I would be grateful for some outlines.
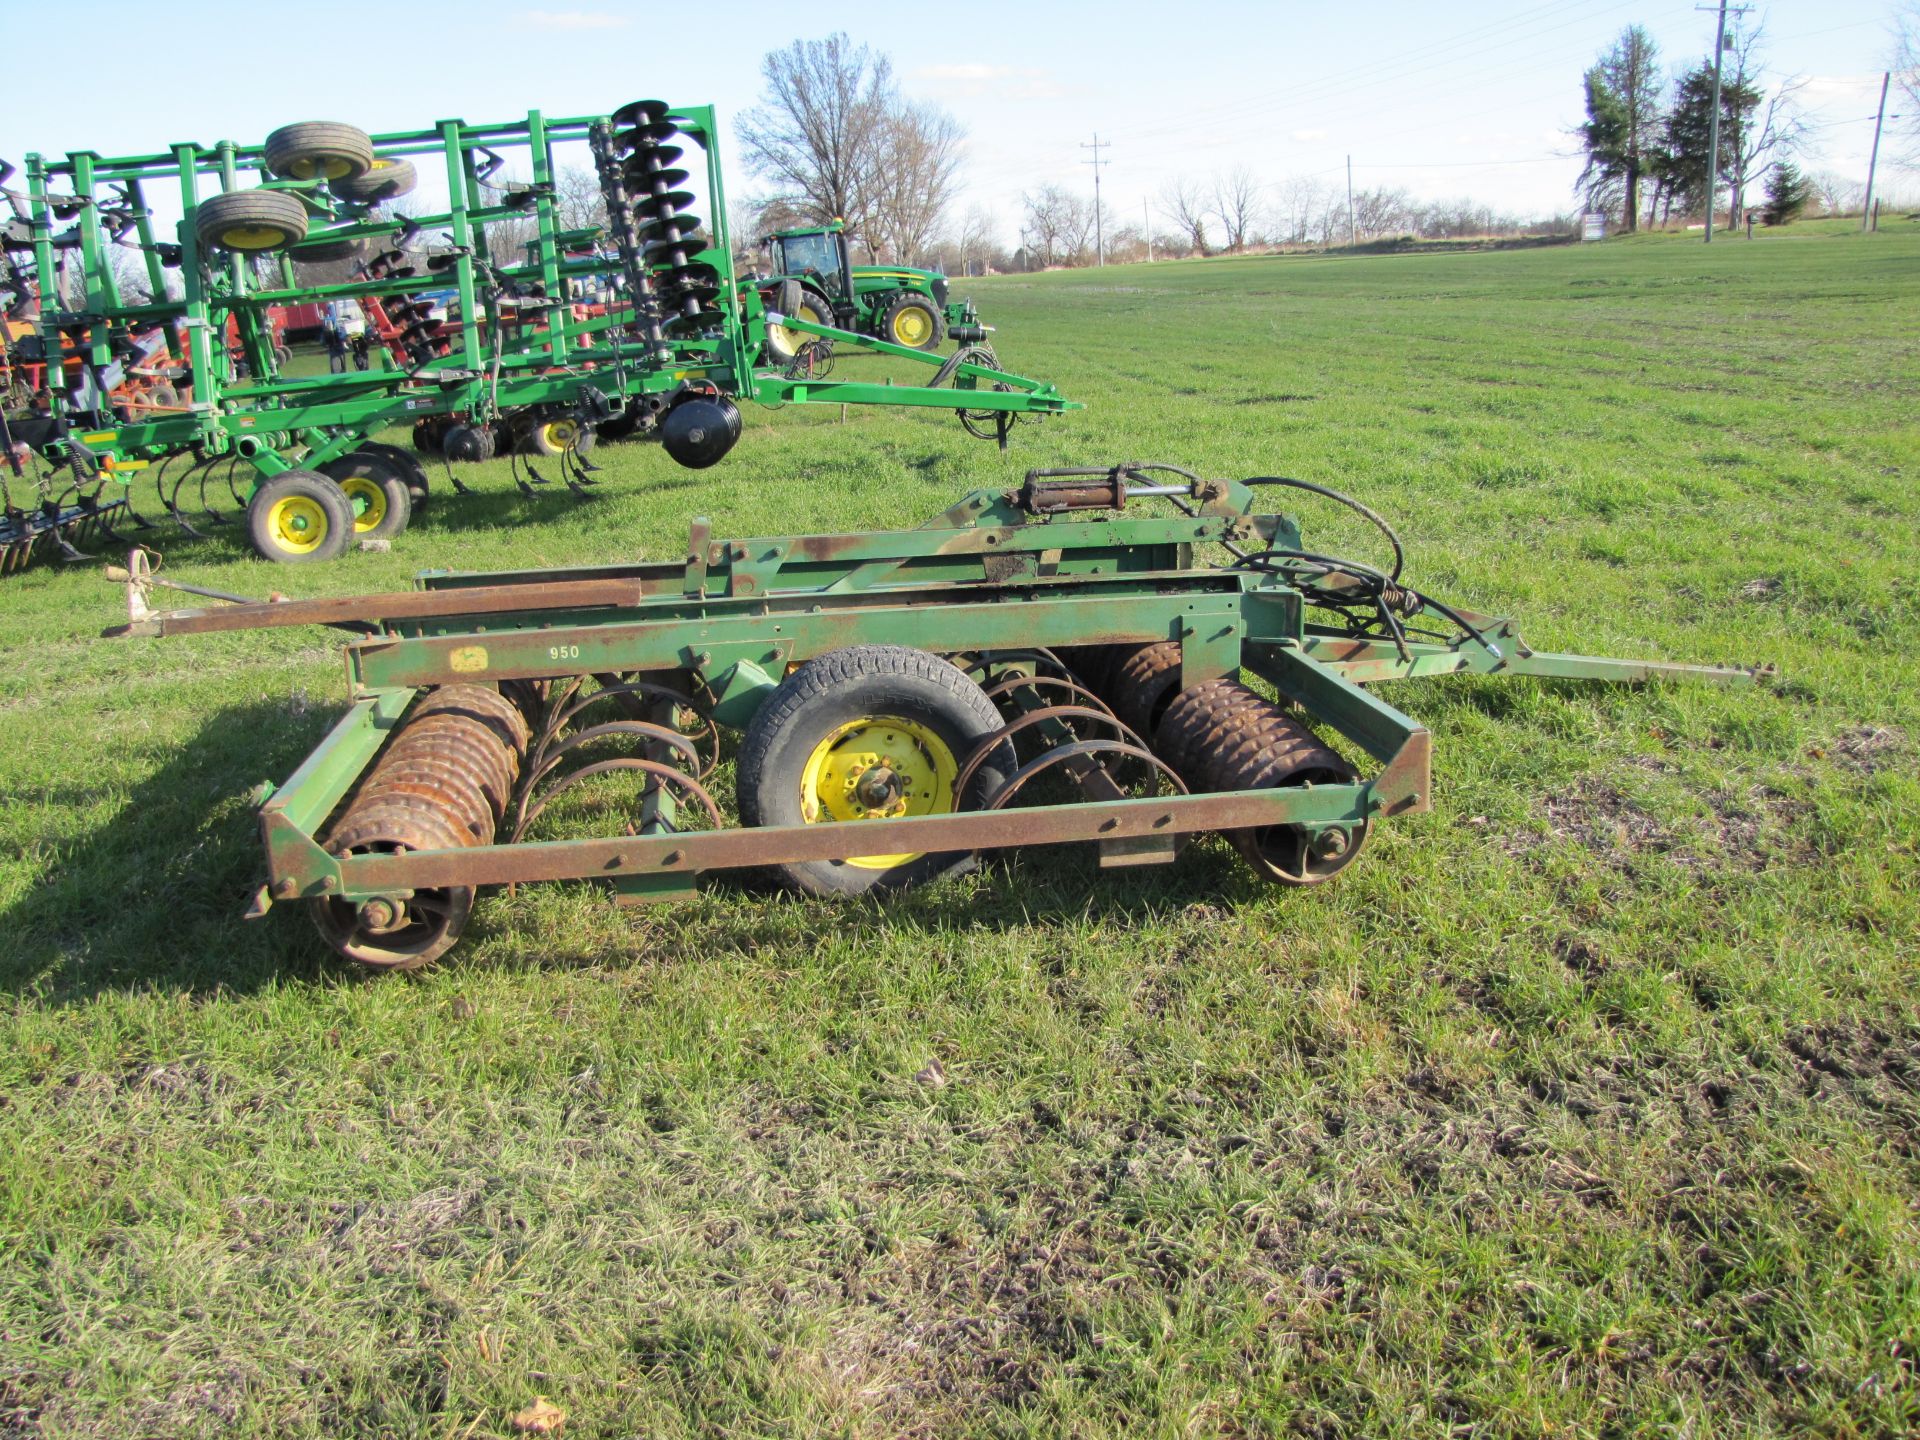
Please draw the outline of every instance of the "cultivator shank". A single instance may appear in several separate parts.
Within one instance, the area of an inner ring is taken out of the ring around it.
[[[1196,831],[1223,831],[1261,877],[1296,886],[1323,882],[1354,861],[1375,823],[1429,808],[1430,734],[1365,686],[1375,680],[1454,672],[1634,681],[1669,676],[1745,684],[1753,670],[1618,661],[1531,651],[1509,621],[1463,611],[1418,591],[1389,570],[1307,550],[1296,521],[1262,505],[1264,486],[1291,486],[1359,506],[1319,487],[1276,478],[1218,482],[1169,466],[1124,465],[1093,472],[1034,472],[1018,490],[976,493],[914,531],[718,541],[697,521],[683,561],[571,570],[422,576],[421,589],[390,595],[155,612],[151,576],[130,579],[132,622],[115,633],[179,634],[313,622],[348,627],[353,708],[260,813],[271,875],[258,903],[309,901],[328,940],[353,959],[394,968],[423,963],[454,943],[479,886],[603,878],[625,899],[670,899],[713,872],[770,867],[805,892],[854,895],[951,874],[980,851],[1085,841],[1107,866],[1163,863]],[[724,732],[741,732],[729,796],[712,788]]]

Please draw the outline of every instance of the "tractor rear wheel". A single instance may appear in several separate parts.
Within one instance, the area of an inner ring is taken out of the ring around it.
[[[319,468],[339,485],[353,510],[355,539],[389,538],[404,531],[411,517],[411,495],[404,474],[387,457],[362,450],[337,457]]]
[[[944,338],[945,332],[944,320],[939,308],[930,299],[907,292],[894,299],[884,312],[881,325],[882,338],[902,346],[927,351],[936,350]]]
[[[307,210],[297,197],[280,191],[247,190],[209,196],[195,207],[195,232],[201,245],[249,254],[284,249],[301,241],[308,231]]]
[[[268,136],[264,147],[267,170],[279,178],[304,180],[322,178],[330,181],[361,177],[373,167],[375,157],[369,135],[355,126],[328,122],[302,122],[281,127]]]
[[[1002,728],[1001,717],[981,688],[948,661],[926,652],[899,646],[868,645],[830,652],[801,665],[768,696],[749,725],[738,758],[737,789],[742,823],[752,826],[846,823],[956,812],[970,799],[954,791],[960,769],[979,745]],[[972,864],[972,852],[872,854],[840,860],[796,862],[773,867],[777,876],[790,886],[815,895],[856,895],[911,886],[960,872]],[[990,794],[1013,772],[1011,747],[980,765],[971,788],[975,796]]]
[[[260,484],[248,504],[248,532],[255,549],[263,558],[282,563],[312,563],[334,559],[344,552],[353,537],[355,520],[353,507],[339,485],[326,475],[304,470],[288,470]]]

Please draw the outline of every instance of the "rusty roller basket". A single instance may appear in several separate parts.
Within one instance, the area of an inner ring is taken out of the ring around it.
[[[169,584],[137,556],[125,572],[131,620],[108,634],[168,635],[307,623],[347,628],[351,707],[325,740],[260,809],[269,875],[252,912],[305,901],[330,945],[352,960],[386,970],[422,966],[456,943],[482,887],[593,877],[627,903],[684,897],[707,875],[755,868],[811,895],[862,895],[936,880],[965,868],[979,852],[1089,842],[1105,867],[1163,863],[1195,832],[1225,833],[1261,879],[1305,887],[1326,881],[1354,862],[1377,823],[1430,806],[1430,732],[1368,688],[1376,681],[1465,673],[1636,682],[1675,678],[1750,684],[1761,671],[1535,652],[1510,621],[1447,604],[1405,581],[1401,539],[1366,505],[1314,483],[1280,476],[1216,481],[1177,466],[1130,463],[1094,470],[1032,471],[1013,489],[974,492],[914,531],[716,540],[698,519],[680,559],[569,570],[425,575],[411,592],[307,601],[220,603],[159,612],[152,598]],[[1278,488],[1345,505],[1378,527],[1392,560],[1379,565],[1308,549],[1297,520],[1262,503]],[[732,789],[714,788],[730,757]]]

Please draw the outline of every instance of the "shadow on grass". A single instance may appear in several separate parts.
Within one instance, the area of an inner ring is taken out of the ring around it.
[[[102,992],[162,988],[195,994],[252,990],[289,978],[312,978],[323,972],[323,952],[288,925],[243,923],[242,913],[263,877],[262,856],[248,791],[263,777],[285,778],[324,734],[336,716],[331,706],[293,714],[286,701],[262,701],[224,708],[183,745],[149,741],[158,763],[128,789],[110,781],[43,787],[23,799],[48,809],[93,804],[103,818],[75,838],[50,846],[36,882],[0,915],[0,990],[54,1004],[80,1003]],[[124,793],[124,801],[109,814],[105,797]]]
[[[102,994],[160,989],[196,996],[253,992],[287,980],[331,982],[360,973],[330,953],[297,907],[278,907],[258,924],[241,918],[265,871],[250,792],[258,780],[288,776],[337,718],[334,706],[291,714],[285,701],[260,701],[222,709],[185,743],[155,742],[156,764],[129,789],[106,778],[40,787],[27,799],[44,808],[89,810],[102,817],[46,857],[36,883],[0,914],[0,991],[49,1006],[79,1004]],[[984,878],[876,900],[829,906],[836,926],[876,926],[940,934],[968,928],[1005,929],[1039,921],[1149,923],[1197,904],[1233,902],[1259,886],[1223,843],[1202,839],[1171,866],[1101,871],[1089,846],[1051,847],[1022,856],[1017,870],[992,860]],[[772,936],[795,922],[795,905],[820,908],[741,877],[715,876],[705,886],[709,899],[685,917],[690,929],[719,937]],[[540,949],[539,968],[576,966],[587,959],[556,934]],[[489,891],[482,898],[464,949],[491,929]]]

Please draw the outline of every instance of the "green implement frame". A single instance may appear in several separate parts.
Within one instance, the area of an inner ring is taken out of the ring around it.
[[[766,317],[758,290],[736,277],[715,110],[641,101],[609,113],[477,125],[449,119],[426,129],[365,136],[344,126],[292,125],[260,145],[179,144],[162,153],[107,158],[89,151],[26,158],[24,197],[46,354],[79,357],[87,384],[51,386],[45,413],[13,421],[44,463],[73,469],[72,500],[94,505],[147,470],[173,519],[189,525],[216,465],[243,501],[272,476],[333,470],[383,428],[451,417],[479,433],[505,416],[531,412],[663,439],[673,457],[696,467],[717,461],[740,431],[735,401],[909,406],[959,412],[973,430],[1002,438],[1013,419],[1077,409],[1051,386],[973,360],[957,363],[843,331],[834,341],[929,367],[923,384],[828,382],[806,368],[776,368],[766,355]],[[410,315],[405,343],[363,372],[288,375],[274,325],[288,307],[351,302]],[[352,187],[361,173],[287,164],[285,136],[346,131],[381,166],[421,177],[424,209],[400,219]],[[117,414],[104,397],[132,336],[158,331],[177,371],[181,404],[163,413]],[[585,145],[607,201],[608,224],[569,229],[562,218],[554,149]],[[294,265],[306,255],[357,258],[351,279],[305,284]],[[145,295],[125,294],[112,260],[123,249],[139,256]],[[246,196],[282,229],[220,222]],[[65,298],[52,282],[68,259],[78,271],[78,293]],[[496,242],[509,226],[524,257],[503,262]],[[428,482],[417,465],[408,475],[417,504]],[[570,488],[593,484],[562,460]],[[169,235],[162,208],[180,216]]]
[[[774,866],[805,888],[839,893],[925,879],[924,860],[1015,847],[1094,843],[1105,866],[1164,862],[1192,832],[1226,831],[1262,875],[1300,885],[1330,877],[1354,857],[1372,823],[1429,808],[1431,740],[1428,730],[1366,687],[1374,681],[1454,672],[1634,682],[1676,677],[1749,684],[1758,671],[1536,653],[1508,622],[1448,606],[1371,567],[1306,551],[1296,520],[1263,507],[1258,482],[1213,481],[1172,467],[1129,464],[1098,472],[1032,472],[1018,490],[976,492],[914,531],[717,540],[696,520],[683,561],[556,571],[426,574],[415,592],[155,612],[151,580],[133,577],[127,634],[185,634],[280,625],[333,624],[360,632],[346,650],[352,708],[259,813],[270,873],[256,908],[304,899],[341,952],[372,964],[422,964],[454,942],[477,886],[597,877],[631,900],[683,895],[707,872]],[[494,745],[523,759],[514,793],[454,843],[447,828],[369,845],[353,840],[391,799],[395,758],[435,706],[479,693],[525,717],[525,733]],[[546,837],[523,820],[575,777],[545,760],[576,736],[629,741],[652,769],[625,833]],[[931,666],[958,673],[1001,714],[933,768],[948,788],[926,804],[901,799],[895,775],[914,771],[907,700]],[[701,783],[713,768],[685,737],[744,729],[736,800],[748,826],[726,829]],[[844,778],[871,811],[808,798],[862,723],[888,731]],[[659,703],[616,727],[596,729],[578,714],[597,694]],[[770,772],[762,757],[806,753],[808,707],[843,706],[805,765]],[[873,672],[888,676],[863,718],[858,685]],[[1061,803],[1040,804],[1042,775],[1071,783]],[[378,943],[401,925],[410,946]]]

